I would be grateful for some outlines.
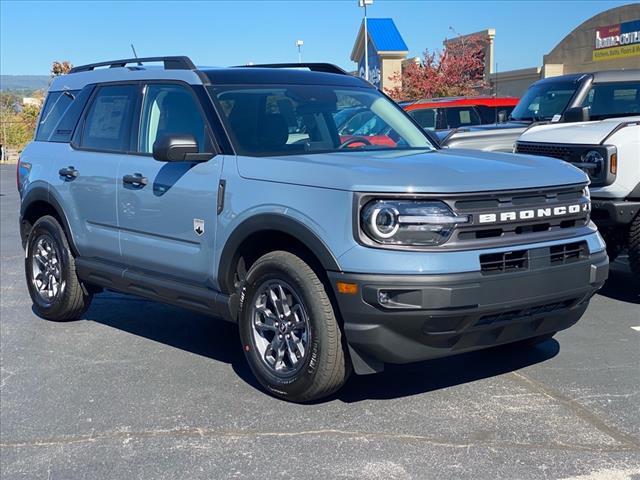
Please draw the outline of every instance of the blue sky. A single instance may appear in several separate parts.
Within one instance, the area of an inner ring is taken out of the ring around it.
[[[304,40],[303,59],[309,61],[328,61],[349,69],[355,68],[349,57],[362,16],[356,0],[225,1],[197,2],[186,1],[40,2],[0,0],[0,73],[5,74],[47,74],[52,61],[67,59],[76,65],[131,56],[130,43],[134,43],[139,56],[172,55],[188,55],[199,65],[231,65],[248,63],[297,61],[296,39]],[[369,17],[393,17],[410,50],[410,56],[418,55],[426,48],[440,48],[444,38],[453,36],[450,27],[462,34],[490,28],[496,28],[495,54],[500,70],[539,66],[543,56],[576,26],[601,11],[632,2],[608,1],[450,1],[444,2],[430,1],[374,0],[374,5],[368,9]]]

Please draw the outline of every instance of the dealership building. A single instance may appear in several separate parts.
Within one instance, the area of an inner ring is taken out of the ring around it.
[[[542,58],[542,65],[524,69],[496,73],[492,72],[488,79],[499,95],[511,95],[520,96],[531,83],[539,79],[564,74],[608,70],[640,68],[640,2],[607,10],[585,21],[572,31]],[[493,59],[486,58],[490,65],[494,64]]]
[[[470,35],[479,36],[485,39],[484,57],[486,82],[491,86],[490,92],[498,95],[521,96],[531,83],[542,78],[572,73],[635,68],[640,68],[640,2],[607,10],[587,20],[574,29],[548,53],[543,55],[541,65],[518,70],[495,72],[494,45],[497,31],[490,29],[448,40],[444,44],[458,41]],[[396,86],[403,65],[416,59],[407,59],[408,48],[392,19],[367,19],[368,41],[365,42],[364,25],[361,24],[351,55],[351,60],[357,63],[359,75],[364,77],[364,61],[365,43],[368,53],[369,78],[377,87],[387,90]]]

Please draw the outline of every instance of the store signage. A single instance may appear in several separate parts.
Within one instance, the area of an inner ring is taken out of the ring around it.
[[[368,56],[369,78],[369,82],[378,87],[380,87],[381,77],[380,61],[378,53],[373,45],[369,40],[368,45]],[[358,64],[358,73],[360,77],[365,78],[365,67],[364,50],[362,56]]]
[[[635,56],[640,56],[640,20],[637,20],[628,22],[597,28],[595,34],[595,43],[592,58],[593,61],[605,60]]]

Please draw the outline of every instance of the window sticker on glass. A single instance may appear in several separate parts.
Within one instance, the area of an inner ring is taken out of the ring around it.
[[[460,124],[470,124],[471,122],[471,118],[470,111],[468,110],[462,110],[459,112],[460,116]]]

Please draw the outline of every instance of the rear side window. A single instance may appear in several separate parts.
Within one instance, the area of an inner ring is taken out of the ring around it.
[[[447,126],[449,129],[481,124],[480,117],[473,107],[453,107],[445,109],[447,121]]]
[[[123,152],[130,150],[131,128],[137,93],[137,87],[133,85],[112,85],[100,87],[93,100],[86,115],[80,146],[87,149]]]
[[[73,102],[78,91],[64,91],[50,92],[45,102],[39,121],[35,139],[37,141],[47,141],[61,118],[66,111]]]

